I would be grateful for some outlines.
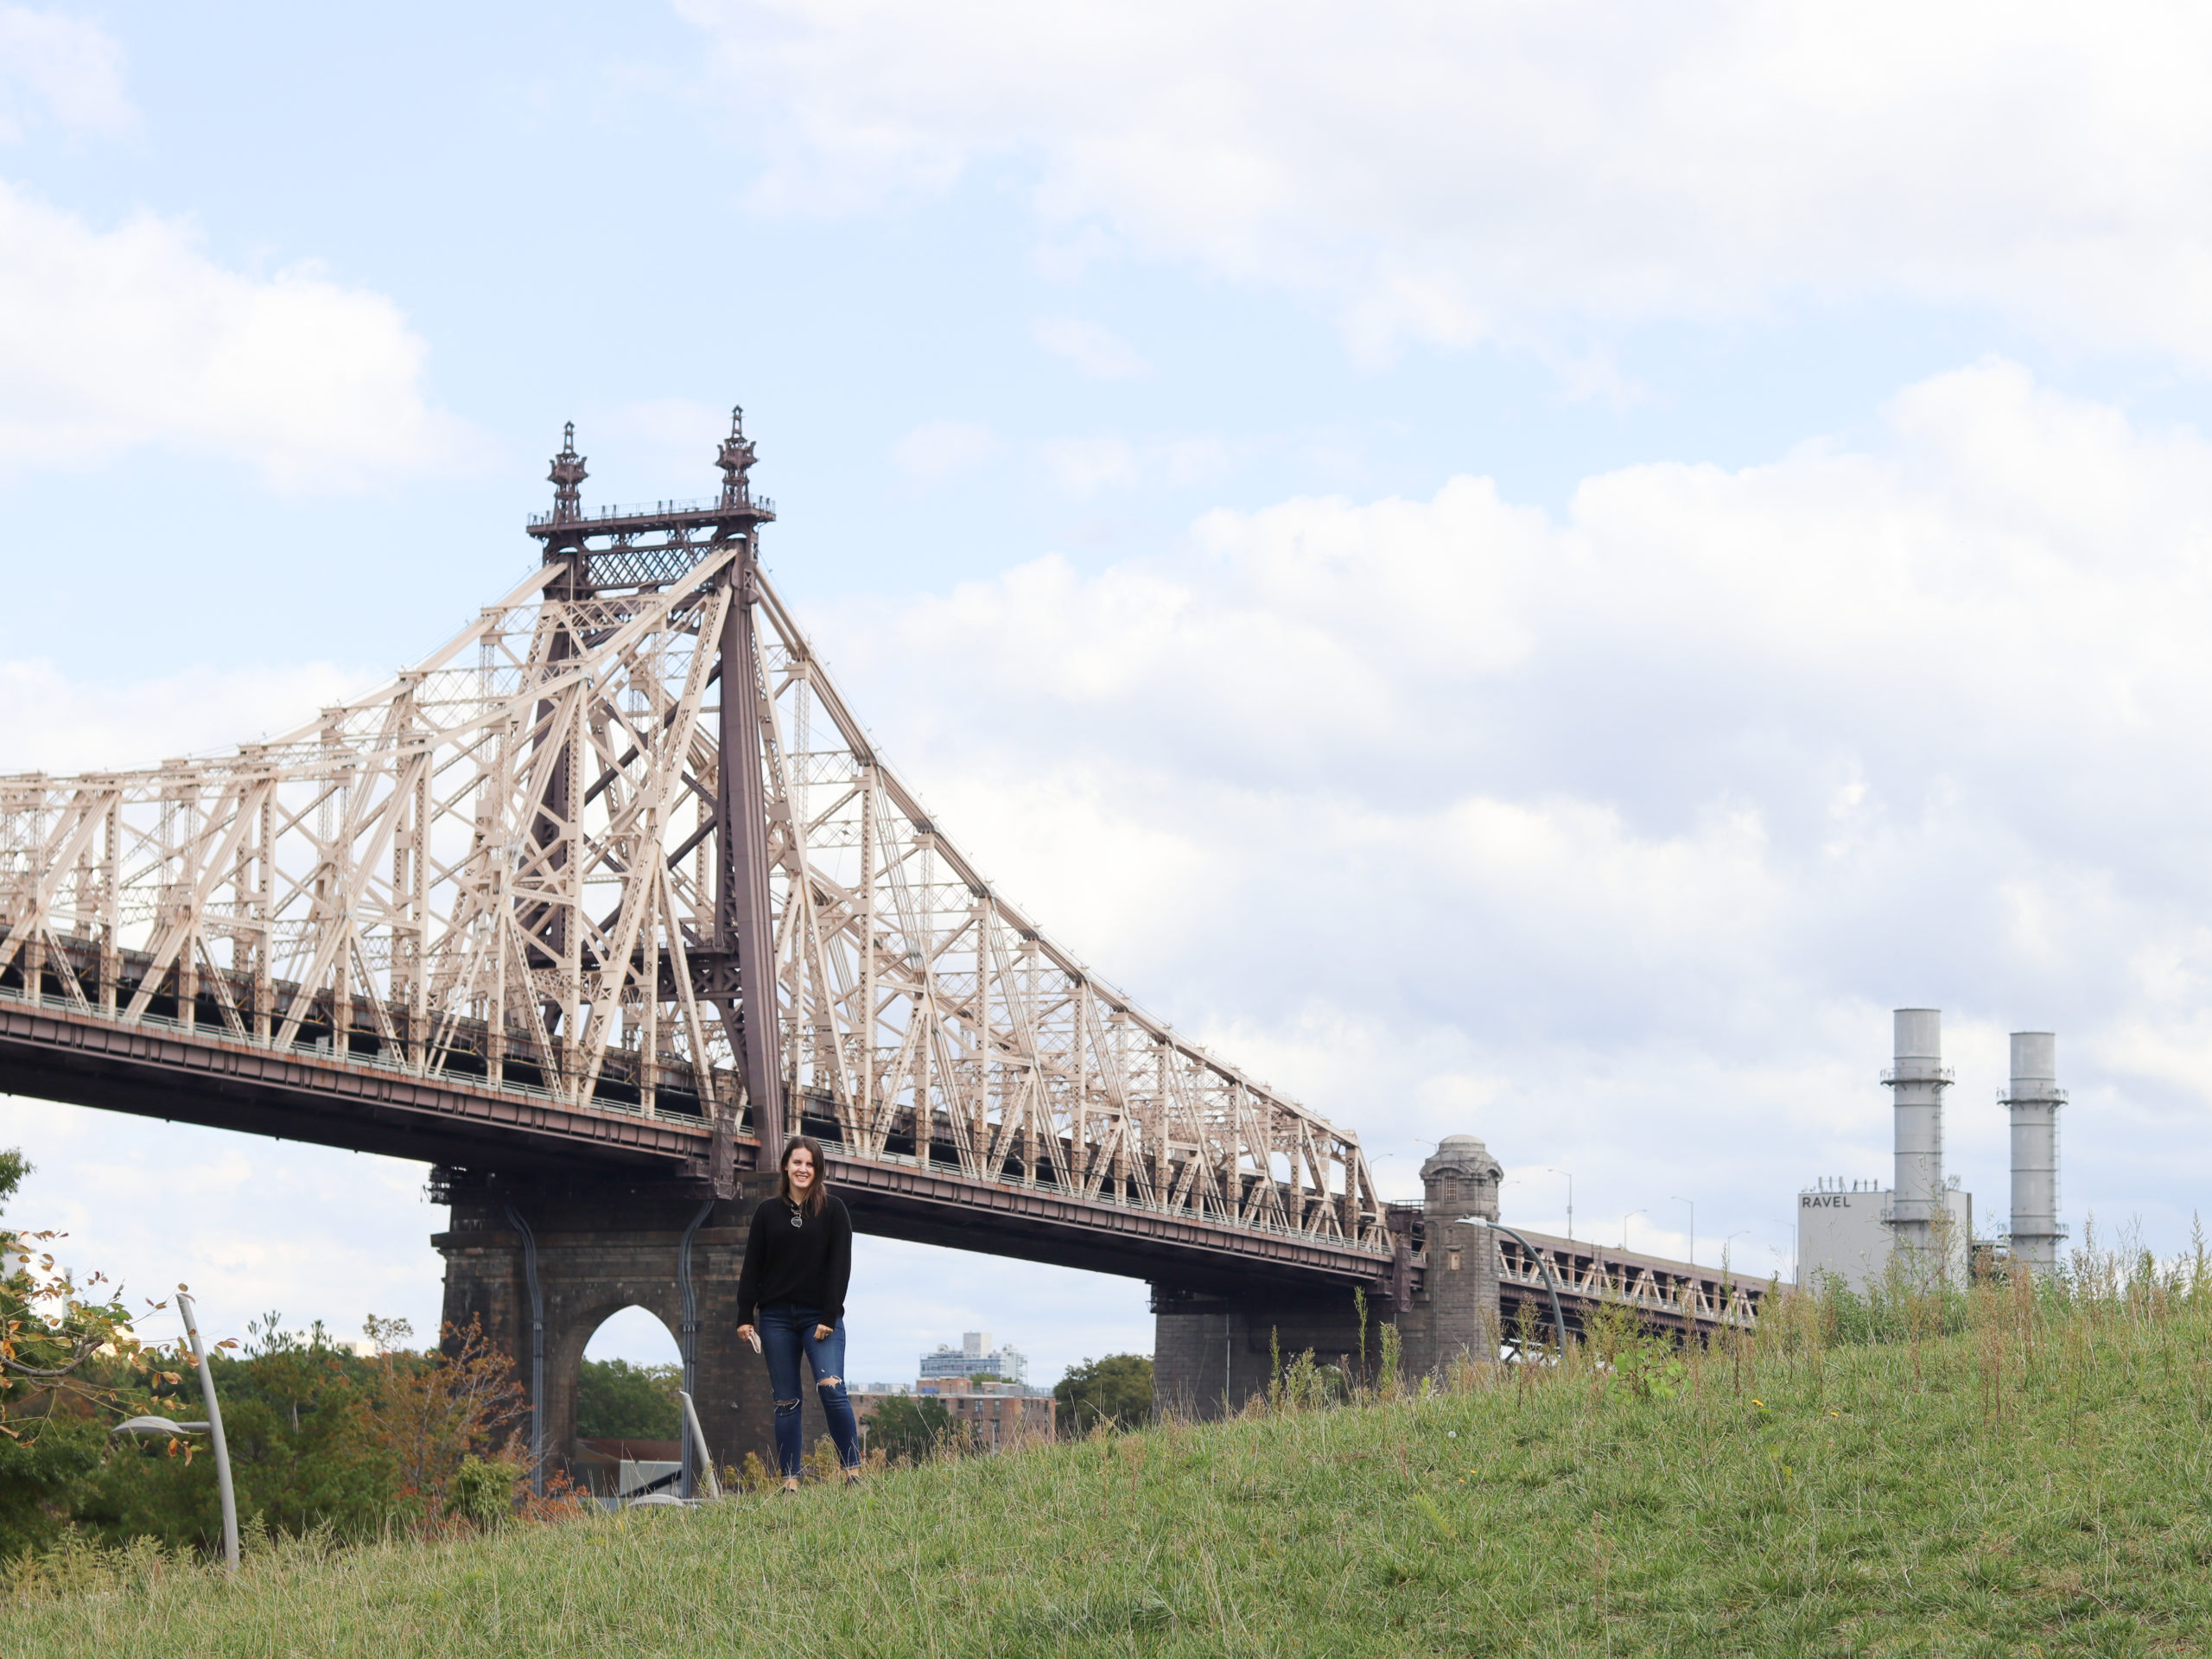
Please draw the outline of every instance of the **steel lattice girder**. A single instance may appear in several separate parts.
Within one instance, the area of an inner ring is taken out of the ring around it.
[[[1357,1141],[1146,1014],[990,888],[877,754],[781,601],[738,541],[652,563],[626,591],[574,581],[575,563],[552,558],[432,656],[380,690],[271,741],[135,772],[0,777],[0,979],[118,1024],[213,1022],[225,1039],[530,1091],[582,1110],[678,1115],[737,1128],[748,1102],[718,1003],[733,1000],[714,900],[722,625],[730,606],[751,606],[758,648],[748,687],[762,769],[776,995],[772,1030],[798,1122],[826,1129],[843,1158],[899,1164],[1389,1255],[1379,1201]]]

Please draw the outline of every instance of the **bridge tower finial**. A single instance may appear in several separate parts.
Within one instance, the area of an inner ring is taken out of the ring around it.
[[[556,485],[554,523],[568,523],[581,519],[581,484],[588,477],[584,459],[574,448],[575,423],[569,422],[564,425],[563,449],[552,460],[549,480]]]
[[[721,504],[726,506],[750,505],[748,473],[757,460],[757,447],[743,434],[741,405],[734,406],[730,435],[719,448],[716,463],[725,476]]]

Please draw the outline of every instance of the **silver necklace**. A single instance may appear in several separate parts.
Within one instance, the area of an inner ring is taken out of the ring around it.
[[[787,1199],[791,1211],[790,1224],[793,1229],[802,1229],[804,1224],[803,1212],[799,1205],[793,1201]]]

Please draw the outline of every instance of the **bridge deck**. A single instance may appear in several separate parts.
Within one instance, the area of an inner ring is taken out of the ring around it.
[[[150,1014],[134,1020],[0,984],[0,1087],[25,1096],[448,1166],[493,1167],[551,1177],[601,1170],[607,1178],[706,1185],[712,1131],[700,1117],[648,1114],[618,1102],[576,1104],[517,1081],[410,1071],[370,1052],[340,1054],[300,1043],[284,1050],[251,1035]],[[1248,1281],[1254,1271],[1381,1287],[1389,1280],[1390,1256],[1336,1239],[1221,1222],[1103,1195],[1090,1199],[1018,1180],[982,1181],[892,1152],[862,1159],[831,1141],[832,1172],[864,1232],[1103,1272],[1205,1285]],[[750,1165],[758,1147],[738,1135],[738,1162]]]
[[[336,1055],[298,1044],[283,1050],[268,1041],[150,1014],[128,1023],[96,1007],[34,1001],[16,988],[0,985],[0,1087],[22,1095],[429,1162],[501,1162],[511,1167],[551,1170],[590,1159],[704,1177],[710,1134],[703,1120],[569,1103],[528,1085],[443,1072],[418,1073],[364,1054]]]

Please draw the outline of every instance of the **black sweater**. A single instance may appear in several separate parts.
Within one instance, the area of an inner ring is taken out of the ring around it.
[[[850,1274],[852,1229],[848,1211],[835,1194],[830,1194],[817,1214],[803,1216],[803,1225],[792,1227],[793,1207],[778,1194],[760,1204],[753,1217],[738,1291],[738,1323],[754,1324],[760,1306],[783,1302],[818,1310],[822,1322],[834,1324],[842,1319]]]

